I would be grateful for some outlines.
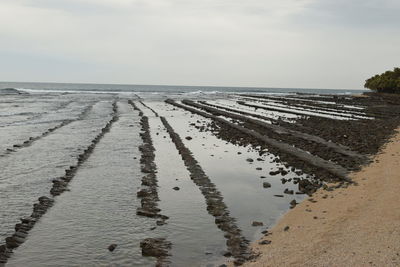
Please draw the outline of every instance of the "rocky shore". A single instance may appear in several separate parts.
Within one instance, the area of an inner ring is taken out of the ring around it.
[[[306,193],[311,197],[299,205],[295,202],[291,203],[291,208],[302,209],[301,216],[314,214],[310,206],[321,201],[334,201],[338,194],[347,194],[347,202],[358,197],[351,192],[361,184],[358,172],[362,173],[381,160],[372,158],[393,135],[400,124],[400,97],[378,94],[367,94],[362,97],[354,96],[321,96],[317,97],[309,95],[288,97],[245,95],[247,102],[237,100],[237,104],[254,109],[253,113],[238,108],[210,103],[203,101],[184,100],[179,103],[173,100],[166,100],[167,103],[212,120],[212,123],[200,126],[201,130],[210,131],[223,140],[244,146],[251,145],[260,152],[260,156],[265,150],[280,156],[275,161],[283,164],[294,171],[299,169],[298,175],[303,173],[307,174],[307,179],[294,178],[300,193]],[[256,251],[262,251],[260,260],[256,260],[255,266],[270,266],[285,265],[283,253],[287,253],[286,248],[282,248],[282,254],[278,252],[282,243],[289,244],[279,239],[288,236],[290,232],[294,231],[291,225],[282,225],[288,221],[284,219],[276,228],[280,233],[277,239],[279,243],[273,249],[277,254],[276,258],[268,249],[275,241],[269,230],[264,231],[266,238],[258,242]],[[285,110],[285,105],[290,105],[293,109],[284,113],[299,116],[291,122],[284,118],[272,119],[256,113],[259,108],[271,111],[280,111]],[[310,216],[312,223],[327,218],[326,213],[330,212],[327,206],[320,216]],[[394,179],[394,173],[385,172],[383,180]],[[312,231],[313,227],[303,224],[295,227]],[[361,178],[371,182],[377,178],[367,176]],[[295,244],[305,242],[301,239],[292,239]],[[312,112],[316,115],[304,115],[305,112]],[[292,266],[310,266],[306,260],[303,265]],[[311,266],[326,266],[321,263]],[[264,253],[268,254],[268,259],[264,259]],[[282,183],[286,183],[287,179],[282,179]],[[388,266],[395,266],[392,261]],[[363,198],[369,198],[366,193]],[[272,257],[275,261],[270,263]],[[267,182],[267,187],[272,186]],[[269,175],[275,175],[274,171]],[[290,219],[293,215],[287,215]],[[367,220],[368,211],[365,215]],[[334,117],[323,117],[326,115]],[[344,221],[348,219],[341,217]],[[265,100],[272,100],[272,103]],[[313,244],[313,240],[308,241]],[[394,153],[390,154],[395,157]]]
[[[114,155],[108,166],[107,186],[101,190],[111,193],[106,203],[116,203],[120,190],[127,184],[124,195],[130,196],[126,206],[119,204],[121,214],[133,216],[125,224],[136,231],[127,241],[120,237],[101,245],[100,254],[108,247],[101,263],[111,260],[116,264],[126,263],[126,254],[135,254],[130,261],[152,263],[161,266],[190,264],[195,260],[219,265],[228,258],[232,265],[299,266],[331,266],[356,265],[395,266],[399,264],[398,243],[399,216],[396,206],[400,135],[393,136],[400,123],[400,97],[382,94],[366,94],[362,96],[293,94],[284,95],[233,94],[216,99],[181,95],[165,101],[136,97],[116,100],[115,95],[87,101],[76,110],[73,116],[61,117],[37,129],[38,138],[31,134],[12,139],[14,133],[11,128],[5,154],[0,157],[5,163],[3,201],[10,197],[9,207],[3,214],[11,214],[4,222],[9,224],[10,231],[4,232],[0,250],[0,266],[4,266],[15,249],[23,243],[34,226],[39,229],[45,221],[42,216],[51,208],[60,212],[61,199],[57,197],[72,188],[76,181],[88,181],[84,171],[92,167],[85,163],[90,155],[97,167],[90,171],[94,172]],[[31,232],[29,240],[15,254],[9,264],[16,258],[29,256],[21,255],[27,246],[36,246],[35,234]],[[125,235],[126,229],[114,222],[103,226],[110,233]],[[31,197],[28,203],[36,202],[32,209],[16,214],[27,200],[26,194]],[[32,186],[32,176],[42,177],[48,187]],[[68,255],[54,251],[46,255],[54,259],[65,258],[68,263]],[[83,237],[98,246],[96,234],[87,234]],[[18,190],[7,186],[7,182],[28,191],[19,197]],[[59,163],[70,149],[71,160],[63,165]],[[290,211],[272,228],[278,217],[289,209]],[[108,191],[120,181],[117,191]],[[95,185],[89,188],[98,198]],[[263,235],[262,239],[253,244],[249,242]],[[104,205],[98,204],[96,211],[103,211]],[[71,99],[62,104],[75,106]],[[119,147],[130,147],[132,150],[120,151]],[[52,171],[56,168],[62,171],[57,176]],[[19,114],[19,107],[14,107],[15,117]],[[31,161],[30,156],[36,154],[38,160]],[[111,128],[112,132],[97,146]],[[129,170],[115,175],[115,170]],[[81,139],[70,138],[79,133]],[[18,163],[30,165],[22,169]],[[78,257],[75,262],[88,261]],[[84,223],[86,218],[75,215]],[[46,225],[40,236],[48,231]],[[64,144],[61,140],[72,140]],[[102,115],[91,117],[97,112]],[[48,240],[55,240],[52,234]],[[54,155],[60,156],[52,161]]]

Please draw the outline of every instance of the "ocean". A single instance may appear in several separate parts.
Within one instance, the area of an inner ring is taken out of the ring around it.
[[[140,85],[118,84],[101,84],[67,83],[48,83],[26,82],[0,82],[0,89],[7,88],[12,88],[27,91],[34,91],[38,92],[43,91],[70,92],[109,92],[116,93],[123,92],[146,93],[151,93],[155,94],[159,93],[186,94],[198,93],[196,94],[233,93],[301,93],[324,94],[350,94],[363,92],[366,90],[352,89],[327,89],[295,88],[243,87],[229,87],[207,86],[191,86],[169,85]]]

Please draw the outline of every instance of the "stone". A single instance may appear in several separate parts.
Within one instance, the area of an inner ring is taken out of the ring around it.
[[[274,176],[280,173],[280,171],[271,171],[268,173],[272,176]]]
[[[289,194],[293,195],[294,193],[294,191],[292,190],[290,190],[286,188],[284,191],[285,194]]]
[[[271,244],[271,241],[269,240],[264,240],[258,243],[261,245],[266,245]]]
[[[159,221],[156,221],[156,223],[158,226],[162,226],[162,225],[166,224],[165,221],[161,220],[157,220]]]
[[[271,186],[272,185],[268,182],[263,182],[263,187],[266,188],[270,188]]]
[[[115,250],[117,246],[117,244],[111,244],[110,246],[109,244],[108,250],[111,252]]]
[[[159,258],[160,257],[165,257],[169,255],[168,251],[171,247],[171,243],[167,241],[163,238],[146,238],[140,242],[140,246],[142,250],[142,255],[145,256],[151,256]]]
[[[7,247],[12,249],[16,248],[21,244],[17,242],[14,237],[6,237],[6,245]]]
[[[290,203],[291,207],[289,208],[294,208],[298,203],[297,204],[296,200],[292,200]]]
[[[177,187],[173,187],[173,190],[177,191],[181,189],[180,188],[176,186]]]
[[[252,224],[252,226],[263,226],[263,222],[255,221],[253,221]]]

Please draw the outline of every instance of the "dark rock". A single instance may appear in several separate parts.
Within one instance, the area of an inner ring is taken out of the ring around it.
[[[137,215],[142,216],[153,218],[158,217],[158,214],[154,212],[148,211],[142,209],[138,209],[136,212]]]
[[[141,190],[137,192],[137,197],[145,197],[152,194],[150,193],[152,192],[147,191],[149,190],[142,189]]]
[[[285,194],[292,194],[293,196],[294,192],[293,190],[290,190],[286,188],[284,191]]]
[[[292,200],[290,203],[291,207],[289,208],[294,208],[298,203],[297,204],[296,200]]]
[[[228,251],[229,252],[224,252],[223,255],[225,257],[231,257],[232,255],[232,253]],[[226,265],[225,264],[225,266],[226,266]]]
[[[271,171],[268,173],[272,176],[274,176],[280,173],[280,171]]]
[[[162,225],[166,224],[166,222],[162,220],[158,220],[157,222],[156,220],[156,224],[159,226],[163,226]]]
[[[251,158],[247,158],[246,161],[249,162],[253,162],[255,161]]]
[[[167,241],[163,238],[147,238],[140,242],[140,246],[142,250],[142,255],[145,256],[150,256],[159,258],[161,257],[165,257],[169,255],[168,251],[171,247],[171,243]]]
[[[253,221],[252,224],[252,226],[263,226],[263,222],[255,221]]]
[[[21,231],[18,231],[14,233],[14,236],[20,238],[24,239],[29,235],[25,232]]]
[[[110,246],[109,244],[108,250],[111,252],[115,250],[117,246],[117,244],[111,244]]]
[[[6,237],[6,246],[9,248],[14,249],[18,247],[19,247],[20,243],[21,242],[17,242],[17,240],[13,237]]]
[[[193,138],[189,136],[185,137],[186,140],[192,140]]]
[[[264,240],[258,243],[261,245],[266,245],[271,244],[271,241],[269,240]]]
[[[284,195],[278,194],[273,195],[276,197],[284,197]]]
[[[284,229],[284,231],[288,231],[290,227],[289,226],[285,226]]]
[[[181,189],[180,188],[176,186],[177,187],[173,187],[173,190],[177,191]]]
[[[257,167],[256,170],[262,170],[262,168],[261,167]]]
[[[271,186],[272,185],[268,182],[263,182],[263,187],[266,188],[270,188]]]

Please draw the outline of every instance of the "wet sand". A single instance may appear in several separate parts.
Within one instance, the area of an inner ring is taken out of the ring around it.
[[[271,233],[262,239],[271,241],[270,245],[261,245],[260,241],[253,245],[253,249],[261,254],[255,262],[248,262],[244,266],[400,266],[400,212],[398,198],[400,187],[400,127],[395,136],[382,149],[381,153],[375,156],[373,162],[358,172],[352,173],[350,176],[358,185],[337,189],[331,192],[321,190],[289,212],[272,228]]]

